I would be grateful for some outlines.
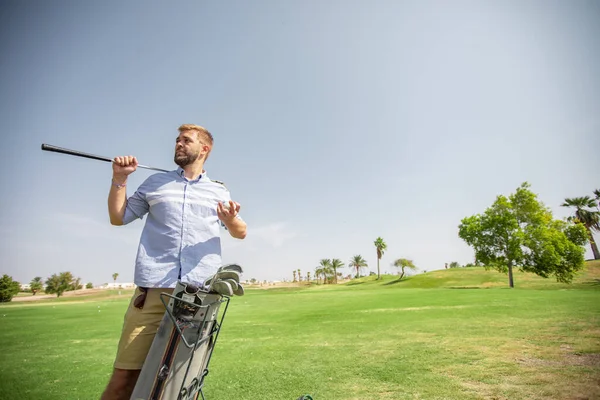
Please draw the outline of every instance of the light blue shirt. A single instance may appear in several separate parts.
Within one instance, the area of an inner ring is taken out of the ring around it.
[[[132,196],[128,198],[122,224],[127,224],[148,215],[140,238],[135,265],[134,283],[140,287],[161,288],[174,288],[178,279],[184,282],[200,285],[222,265],[220,227],[224,226],[217,216],[217,202],[227,202],[231,199],[229,191],[223,184],[213,181],[204,173],[196,180],[191,181],[185,178],[183,169],[179,168],[171,172],[154,174],[146,179]]]

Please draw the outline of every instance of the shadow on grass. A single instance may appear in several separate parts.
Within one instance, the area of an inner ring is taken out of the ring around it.
[[[600,279],[593,279],[593,280],[580,283],[580,285],[587,287],[600,287]]]
[[[401,278],[388,282],[384,284],[385,286],[398,284],[406,281],[410,279],[406,278],[404,278],[400,279]]]
[[[449,289],[483,289],[482,287],[474,286],[450,286]]]
[[[348,286],[353,286],[363,284],[365,283],[365,281],[362,281],[358,282],[349,282],[345,285]]]

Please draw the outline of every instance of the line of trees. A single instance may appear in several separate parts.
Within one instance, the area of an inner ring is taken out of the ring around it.
[[[29,284],[29,290],[34,296],[43,290],[47,294],[56,294],[58,298],[66,291],[78,290],[83,288],[80,278],[75,278],[71,272],[60,272],[62,273],[52,275],[44,282],[41,277],[34,277]],[[0,302],[10,302],[21,290],[21,286],[20,282],[14,280],[11,276],[4,274],[0,280]],[[93,286],[91,282],[86,284],[86,288],[92,288]]]
[[[449,263],[445,263],[445,269],[451,268],[465,268],[481,266],[476,263],[467,263],[463,265],[455,261],[453,261],[448,264]]]
[[[350,268],[355,279],[361,277],[361,269],[368,268],[368,264],[362,255],[354,255],[345,266],[341,260],[336,258],[332,259],[321,259],[319,264],[315,270],[315,277],[318,284],[334,284],[338,282],[338,278],[343,275],[339,270],[345,267]],[[404,258],[398,258],[390,265],[399,268],[399,281],[405,276],[407,270],[417,270],[416,266],[412,260]],[[382,238],[378,238],[375,243],[379,260],[387,246]],[[378,275],[376,279],[380,280],[379,267],[378,265]],[[294,271],[294,282],[296,282],[296,271]],[[310,280],[310,273],[307,273],[307,279]]]
[[[315,270],[315,276],[318,284],[322,281],[324,284],[330,283],[337,283],[338,278],[341,274],[339,270],[344,267],[344,263],[339,259],[336,258],[332,259],[321,259],[319,265]]]
[[[345,267],[350,268],[351,272],[350,276],[354,275],[355,279],[361,277],[361,270],[368,267],[367,261],[359,254],[353,256],[346,265],[343,261],[337,258],[327,259],[321,259],[314,271],[317,284],[333,284],[337,283],[339,278],[343,275],[339,270]],[[416,266],[412,260],[404,258],[400,258],[391,263],[392,266],[399,268],[399,281],[405,276],[407,270],[417,270]],[[383,238],[379,237],[372,243],[374,244],[377,258],[377,280],[381,279],[380,266],[380,261],[382,257],[387,249],[387,244]],[[302,281],[301,270],[293,270],[293,282],[297,282]],[[310,272],[307,272],[306,280],[310,280]]]
[[[315,271],[318,274],[322,274],[324,277],[333,276],[335,279],[324,280],[324,283],[337,283],[337,269],[344,266],[340,259],[335,259],[331,260],[327,259],[323,259]],[[382,237],[378,237],[374,240],[373,244],[375,248],[377,260],[377,280],[381,280],[380,263],[381,259],[388,248],[387,244]],[[400,280],[405,276],[406,270],[418,270],[412,259],[400,258],[393,261],[391,265],[400,269],[398,281]],[[367,261],[359,254],[352,257],[347,265],[354,273],[355,271],[354,277],[359,279],[361,270],[368,267]]]

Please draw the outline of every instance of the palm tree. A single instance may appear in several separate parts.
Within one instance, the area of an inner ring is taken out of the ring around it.
[[[600,209],[600,189],[597,189],[595,190],[594,191],[595,198],[598,202],[599,203],[595,206]]]
[[[311,276],[310,271],[307,272],[306,280],[309,281],[310,281],[310,274]]]
[[[356,270],[356,278],[358,278],[360,273],[360,268],[368,267],[368,265],[361,255],[356,255],[352,257],[348,266],[351,268],[355,268]]]
[[[319,266],[320,274],[324,276],[323,277],[324,284],[326,284],[329,276],[330,276],[332,271],[332,267],[331,260],[329,259],[321,259],[320,262]]]
[[[600,253],[593,236],[593,231],[600,231],[600,212],[589,209],[596,206],[595,200],[588,196],[583,197],[567,198],[561,206],[566,207],[575,207],[575,220],[583,224],[588,232],[590,243],[594,257],[596,260],[600,259]]]
[[[42,290],[43,286],[43,282],[41,277],[35,277],[30,283],[30,289],[34,295],[41,290]]]
[[[301,278],[301,270],[299,269],[297,269],[297,274],[299,283],[302,279]]]
[[[377,280],[381,279],[380,278],[380,269],[379,262],[384,253],[387,248],[387,246],[383,239],[379,236],[374,242],[377,252],[377,265],[378,275]]]
[[[119,274],[117,273],[113,273],[112,277],[116,285],[116,281],[117,279]]]
[[[400,258],[394,261],[393,266],[401,268],[401,274],[398,280],[402,279],[405,273],[405,268],[411,269],[412,270],[416,270],[417,268],[414,264],[412,260]]]
[[[331,268],[333,269],[334,283],[337,283],[337,269],[339,268],[343,268],[344,266],[343,262],[339,259],[333,259],[331,262]]]
[[[320,277],[322,273],[322,268],[320,267],[316,267],[314,273],[315,271],[315,275],[318,285],[320,282]]]
[[[296,280],[296,273],[297,273],[295,269],[293,272],[293,282],[296,282],[297,278]]]

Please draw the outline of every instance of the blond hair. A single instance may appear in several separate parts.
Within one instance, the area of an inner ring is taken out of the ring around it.
[[[196,131],[199,137],[204,139],[210,143],[208,143],[212,149],[213,141],[213,137],[211,133],[205,128],[201,126],[193,124],[183,124],[177,129],[180,133],[188,131]]]

